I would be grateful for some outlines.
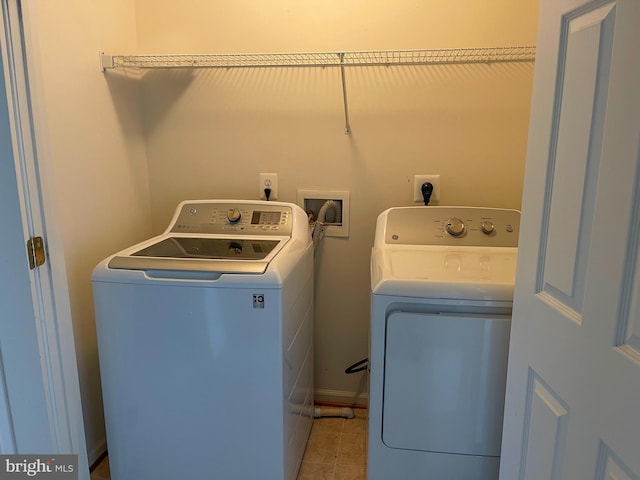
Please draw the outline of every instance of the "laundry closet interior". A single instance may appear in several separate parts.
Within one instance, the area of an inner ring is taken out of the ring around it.
[[[102,2],[40,0],[23,4],[25,43],[39,163],[45,187],[54,203],[56,226],[63,240],[89,463],[95,462],[106,449],[96,334],[90,276],[95,265],[106,256],[164,231],[180,201],[195,199],[259,199],[259,173],[273,172],[278,174],[278,201],[298,203],[299,190],[349,192],[349,234],[326,237],[315,256],[314,364],[315,400],[323,404],[367,405],[367,373],[345,374],[345,369],[367,356],[370,315],[370,258],[377,215],[391,206],[419,205],[413,198],[414,175],[440,175],[438,204],[520,209],[534,65],[538,2],[502,0],[443,2],[394,1],[208,0],[117,0]],[[116,63],[126,55],[174,56],[187,65],[161,64],[151,68]],[[349,66],[349,52],[384,52],[389,55]],[[405,60],[412,50],[428,56],[439,49],[446,61]],[[221,54],[233,57],[233,64],[203,65],[190,58],[203,55],[214,63]],[[516,50],[511,62],[502,55],[505,47],[530,47]],[[471,57],[468,48],[490,56],[483,58]]]

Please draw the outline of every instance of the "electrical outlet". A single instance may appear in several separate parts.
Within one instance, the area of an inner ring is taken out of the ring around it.
[[[414,177],[413,196],[414,202],[424,204],[424,201],[422,193],[421,188],[423,184],[428,182],[433,185],[433,191],[430,200],[430,204],[438,202],[440,197],[440,175],[415,175]]]
[[[262,200],[267,200],[265,193],[265,189],[271,189],[269,200],[276,200],[278,197],[278,182],[277,173],[260,173],[259,178],[259,198]]]

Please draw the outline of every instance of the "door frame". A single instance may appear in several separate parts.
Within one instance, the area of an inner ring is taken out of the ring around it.
[[[51,200],[53,196],[47,186],[46,177],[41,173],[34,135],[29,81],[24,47],[24,29],[21,12],[21,0],[0,0],[2,23],[0,27],[0,46],[4,72],[17,187],[19,197],[25,243],[27,239],[36,236],[44,236],[47,255],[45,264],[29,272],[42,372],[42,378],[48,411],[49,425],[42,425],[42,434],[50,435],[54,452],[28,452],[33,453],[78,453],[79,478],[89,478],[87,456],[72,322],[63,246],[61,236],[55,229],[55,211]],[[0,425],[0,445],[5,453],[16,453],[16,447],[12,423],[2,421]],[[4,384],[2,368],[0,363],[0,418],[10,418],[10,406],[7,401],[6,389],[11,387]],[[26,256],[24,268],[28,268]]]

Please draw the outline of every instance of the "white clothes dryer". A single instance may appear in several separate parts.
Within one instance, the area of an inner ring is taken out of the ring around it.
[[[226,200],[182,201],[165,233],[109,257],[96,267],[92,276],[111,479],[116,480],[203,478],[231,480],[263,479],[295,480],[313,421],[313,256],[307,216],[301,208],[288,203]]]
[[[368,444],[368,480],[412,480],[421,479],[454,480],[494,480],[498,479],[509,336],[519,228],[519,212],[514,210],[461,207],[401,207],[388,209],[378,217],[371,263],[372,298],[370,349],[370,401]]]

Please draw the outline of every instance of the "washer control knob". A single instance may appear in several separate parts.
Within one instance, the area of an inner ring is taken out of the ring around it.
[[[241,219],[242,215],[239,209],[237,208],[232,208],[227,211],[227,219],[229,223],[234,224],[238,223]]]
[[[447,233],[454,237],[458,237],[462,235],[465,231],[465,224],[459,218],[453,217],[448,220],[446,224],[445,229]]]
[[[485,220],[481,222],[481,229],[483,233],[489,235],[494,232],[495,228],[494,224],[490,221],[489,220]]]

